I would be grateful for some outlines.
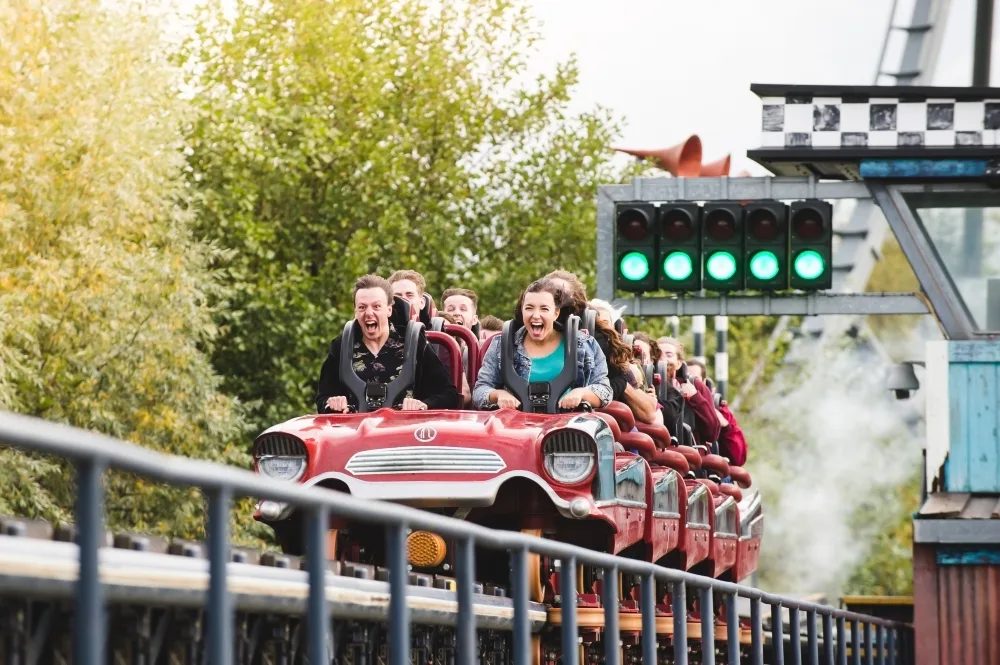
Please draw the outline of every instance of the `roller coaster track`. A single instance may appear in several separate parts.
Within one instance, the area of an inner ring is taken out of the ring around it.
[[[606,663],[783,663],[786,652],[794,663],[833,663],[848,652],[891,664],[911,662],[912,627],[850,612],[516,532],[499,531],[404,506],[360,500],[343,493],[273,480],[231,467],[164,455],[129,443],[27,417],[0,413],[0,443],[73,460],[79,487],[76,526],[69,527],[12,519],[0,520],[0,661],[2,665],[50,663],[234,664],[327,662],[380,665],[478,663],[493,665]],[[102,527],[101,477],[111,467],[175,485],[201,488],[208,499],[208,541],[200,544],[125,533],[111,534]],[[229,546],[229,508],[235,496],[255,496],[295,504],[308,514],[308,554],[304,559]],[[387,567],[327,561],[325,540],[330,515],[385,526]],[[417,575],[407,570],[404,543],[408,529],[426,529],[456,542],[456,577]],[[600,598],[580,595],[577,575],[559,575],[554,603],[544,605],[528,602],[532,557],[547,557],[557,571],[588,567],[602,579]],[[508,552],[511,564],[509,588],[476,584],[474,552],[480,548]],[[702,630],[702,619],[712,616],[712,630]]]

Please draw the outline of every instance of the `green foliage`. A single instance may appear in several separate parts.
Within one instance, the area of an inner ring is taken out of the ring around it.
[[[164,59],[159,27],[138,5],[125,4],[110,9],[98,0],[57,0],[45,4],[16,0],[0,13],[0,179],[0,353],[0,404],[3,408],[128,439],[160,451],[248,466],[240,405],[219,391],[219,381],[204,351],[216,334],[207,302],[225,294],[207,265],[222,254],[191,236],[191,216],[185,198],[181,131],[185,106],[175,94],[177,75]],[[196,492],[166,488],[122,474],[107,477],[109,526],[196,537],[202,530],[203,504]],[[65,464],[5,449],[0,450],[0,512],[59,520],[71,519],[74,490],[72,470]]]
[[[405,268],[421,270],[433,295],[458,284],[479,292],[482,312],[506,316],[519,290],[530,280],[555,267],[573,269],[592,282],[594,270],[595,195],[597,184],[616,180],[607,148],[615,129],[603,111],[572,116],[567,107],[577,73],[572,61],[530,84],[522,81],[536,36],[524,3],[513,0],[474,0],[462,3],[429,3],[418,0],[341,0],[319,3],[302,0],[277,0],[267,3],[239,3],[229,18],[221,2],[211,2],[199,16],[200,29],[183,51],[198,116],[189,127],[189,176],[203,210],[198,232],[237,252],[224,266],[232,294],[218,316],[223,332],[212,358],[232,393],[262,402],[254,420],[262,427],[309,410],[326,346],[352,312],[352,285],[359,275]]]

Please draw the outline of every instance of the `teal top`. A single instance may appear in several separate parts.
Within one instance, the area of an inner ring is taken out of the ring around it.
[[[559,344],[553,352],[547,356],[535,358],[531,358],[531,365],[529,378],[529,382],[550,382],[556,378],[563,369],[565,356],[565,346],[564,339],[561,339]]]

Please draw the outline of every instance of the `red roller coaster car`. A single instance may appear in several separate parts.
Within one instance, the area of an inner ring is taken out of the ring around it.
[[[346,492],[355,496],[415,506],[496,528],[529,532],[599,550],[738,581],[756,570],[763,520],[758,493],[743,499],[740,489],[750,487],[750,475],[703,447],[682,446],[664,427],[636,424],[628,407],[617,402],[598,412],[558,412],[555,398],[571,386],[576,373],[576,336],[582,333],[579,317],[570,317],[565,328],[567,355],[562,373],[550,384],[527,384],[513,369],[514,324],[507,322],[501,335],[483,344],[500,343],[504,384],[521,402],[523,410],[402,412],[390,408],[413,379],[419,336],[438,346],[456,381],[461,380],[462,362],[458,338],[468,346],[468,380],[473,386],[482,354],[475,337],[463,328],[434,322],[432,332],[412,320],[406,329],[406,362],[399,378],[388,386],[365,385],[356,375],[348,358],[340,363],[341,381],[353,391],[357,412],[343,415],[307,415],[273,426],[256,438],[253,449],[255,471],[269,476]],[[385,532],[370,525],[333,520],[331,526],[333,556],[342,561],[381,565]],[[304,550],[303,523],[293,507],[263,499],[258,505],[254,517],[273,528],[284,551],[298,555]],[[407,540],[409,561],[415,570],[435,574],[453,569],[451,544],[433,533],[413,532]],[[551,563],[539,559],[531,572],[533,601],[550,600],[557,576]],[[507,583],[507,563],[489,559],[505,553],[477,552],[477,568],[484,582]],[[345,328],[342,349],[349,354],[357,328],[353,320]],[[487,579],[490,571],[501,571],[498,580]],[[588,585],[580,573],[581,594]]]

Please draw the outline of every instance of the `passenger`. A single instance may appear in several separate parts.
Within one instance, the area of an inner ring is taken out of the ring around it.
[[[715,410],[713,397],[706,385],[700,379],[693,379],[687,376],[687,366],[684,362],[684,352],[683,345],[673,338],[661,337],[657,342],[667,367],[667,373],[665,390],[667,397],[665,401],[661,401],[664,411],[663,415],[666,426],[679,438],[682,434],[682,423],[687,424],[691,429],[697,443],[708,445],[718,440],[721,427]]]
[[[392,287],[393,296],[409,301],[411,309],[411,317],[429,327],[430,323],[430,312],[425,311],[424,304],[424,295],[426,288],[425,278],[418,272],[411,270],[398,270],[392,274],[388,280]]]
[[[552,280],[542,279],[531,283],[520,296],[515,311],[515,320],[523,320],[524,325],[515,334],[514,370],[527,382],[550,382],[562,371],[565,356],[563,335],[556,327],[557,321],[562,322],[571,314],[568,298]],[[559,398],[558,407],[573,410],[585,401],[595,408],[606,406],[611,400],[612,393],[608,377],[608,367],[603,353],[593,337],[581,333],[577,338],[578,371],[574,387]],[[521,402],[504,388],[500,363],[500,344],[492,343],[486,353],[473,394],[473,401],[479,409],[495,404],[502,408],[518,408]]]
[[[625,403],[632,411],[635,418],[641,422],[649,424],[658,423],[657,416],[656,402],[629,382],[630,370],[629,364],[633,355],[632,350],[628,348],[613,327],[614,321],[604,321],[598,316],[597,330],[591,332],[608,361],[608,377],[612,390],[612,399]],[[555,270],[544,277],[553,281],[570,296],[570,305],[573,313],[582,318],[588,306],[585,287],[575,274],[562,270]],[[607,312],[613,314],[608,305]]]
[[[404,339],[407,322],[398,308],[392,307],[392,287],[388,281],[376,275],[368,275],[357,279],[354,290],[355,314],[355,334],[353,356],[353,367],[360,379],[367,383],[388,384],[399,376],[404,362]],[[400,405],[403,410],[448,409],[458,408],[460,397],[447,371],[423,337],[418,351],[415,383],[405,394]],[[355,396],[341,383],[339,374],[342,334],[331,342],[329,354],[322,367],[316,403],[318,413],[343,413],[348,411],[350,406],[357,406]]]
[[[735,417],[725,400],[720,400],[718,406],[715,407],[720,421],[721,431],[718,441],[721,455],[728,458],[733,465],[742,466],[746,461],[748,448],[745,437]],[[688,361],[689,375],[703,380],[712,389],[712,382],[707,376],[705,365],[698,361]]]
[[[462,288],[451,288],[444,291],[441,297],[442,306],[445,313],[450,314],[456,318],[456,323],[470,330],[479,322],[477,314],[478,299],[474,291]]]
[[[501,333],[503,326],[503,321],[496,317],[491,315],[486,315],[480,321],[480,336],[482,341],[488,340],[492,337]]]
[[[464,340],[456,337],[456,341],[461,349],[462,355],[463,370],[462,375],[462,393],[463,403],[461,408],[466,409],[471,408],[471,392],[466,375],[468,356],[468,349]],[[448,323],[454,325],[461,325],[455,316],[446,312],[442,313],[437,314]]]

